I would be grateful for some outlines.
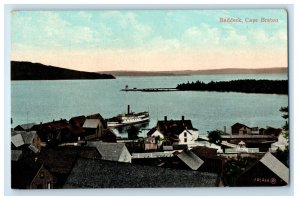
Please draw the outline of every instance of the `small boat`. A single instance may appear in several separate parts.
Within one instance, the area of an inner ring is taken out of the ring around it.
[[[125,114],[120,114],[114,117],[107,119],[107,126],[110,127],[118,127],[130,125],[142,123],[147,122],[150,120],[149,115],[149,113],[145,111],[143,112],[136,113],[134,112],[130,112],[130,107],[128,104],[128,112]]]

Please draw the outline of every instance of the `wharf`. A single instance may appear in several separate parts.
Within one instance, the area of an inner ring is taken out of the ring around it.
[[[121,91],[130,92],[130,91],[137,92],[168,92],[175,91],[179,91],[178,89],[174,88],[143,88],[137,89],[139,88],[134,88],[130,89],[126,88],[127,89],[121,89]]]

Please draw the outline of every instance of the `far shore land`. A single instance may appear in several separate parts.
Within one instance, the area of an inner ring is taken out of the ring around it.
[[[206,75],[227,74],[287,74],[288,72],[288,68],[284,67],[276,67],[272,68],[264,68],[254,69],[232,68],[216,69],[206,70],[192,70],[170,71],[119,71],[102,71],[98,73],[112,74],[114,76],[179,76],[200,75]]]

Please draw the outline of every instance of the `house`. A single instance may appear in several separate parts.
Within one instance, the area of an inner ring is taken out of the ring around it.
[[[25,124],[18,125],[13,129],[16,131],[30,131],[35,124],[36,126],[36,123],[29,123]]]
[[[54,178],[53,181],[53,187],[56,188],[61,188],[65,182],[75,163],[78,158],[101,159],[101,155],[99,153],[96,148],[88,147],[65,146],[63,147],[58,147],[50,149],[42,149],[42,150],[39,155],[37,160],[36,163],[41,164],[42,164],[50,171]]]
[[[55,145],[66,142],[70,141],[72,137],[71,132],[71,126],[68,122],[68,121],[64,119],[61,119],[57,121],[54,120],[51,122],[37,124],[32,127],[32,129],[36,131],[40,138],[42,142],[44,142],[50,145]]]
[[[282,133],[282,129],[280,128],[267,127],[262,133],[262,135],[272,135],[277,137]]]
[[[259,135],[259,127],[253,127],[249,128],[251,129],[251,134],[255,135]]]
[[[157,139],[156,141],[155,137],[150,137],[146,138],[144,145],[145,145],[145,151],[156,151],[158,148]]]
[[[174,144],[172,143],[179,144],[186,144],[190,145],[195,144],[196,139],[197,139],[199,134],[198,129],[195,129],[192,125],[191,120],[185,120],[183,115],[181,120],[167,120],[167,118],[165,115],[165,119],[157,122],[157,125],[155,129],[151,130],[151,134],[148,134],[148,136],[155,137],[153,138],[158,137],[165,140],[164,143],[169,144]]]
[[[42,144],[40,138],[36,132],[37,131],[18,131],[12,130],[11,135],[12,149],[16,149],[25,147],[25,148],[29,147],[28,148],[34,151],[34,153],[35,153],[39,152],[42,146]]]
[[[19,159],[21,160],[13,161],[11,163],[11,187],[14,189],[52,189],[53,187],[53,177],[52,175],[47,168],[45,168],[43,164],[38,164],[33,161],[26,160],[24,159]]]
[[[109,143],[97,141],[98,142],[90,141],[85,144],[89,147],[96,147],[96,148],[100,154],[103,160],[107,160],[121,162],[131,162],[131,155],[126,147],[127,146],[123,143]]]
[[[115,142],[117,141],[117,137],[115,133],[109,128],[105,129],[101,137],[101,140],[104,142]]]
[[[188,170],[171,169],[159,167],[134,164],[128,163],[107,161],[103,160],[78,159],[73,168],[63,188],[65,189],[72,188],[152,188],[175,187],[214,187],[218,185],[218,174]]]
[[[269,152],[268,152],[258,161],[251,167],[243,173],[237,178],[236,185],[239,186],[283,186],[289,184],[289,169],[275,157]]]
[[[103,132],[103,128],[101,123],[100,120],[101,119],[86,119],[83,125],[83,130],[84,128],[85,132],[84,140],[91,140],[98,139],[102,136]]]
[[[82,115],[80,116],[73,117],[69,120],[69,124],[73,126],[78,126],[82,127],[86,119],[86,117]]]
[[[183,162],[191,169],[193,170],[197,170],[204,162],[203,160],[196,155],[191,151],[185,150],[187,151],[183,151],[177,154],[176,156]]]
[[[235,124],[231,126],[231,129],[232,135],[244,135],[251,134],[251,128],[250,128],[247,126],[243,124],[239,123],[235,123]]]

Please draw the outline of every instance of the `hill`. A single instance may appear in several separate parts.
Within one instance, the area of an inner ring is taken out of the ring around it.
[[[115,79],[114,75],[108,74],[102,74],[90,72],[86,72],[67,69],[53,66],[49,66],[38,63],[24,62],[15,61],[11,61],[11,80],[60,80],[83,79]]]
[[[107,73],[111,74],[115,76],[177,76],[198,75],[203,75],[224,74],[287,74],[288,70],[288,68],[284,67],[280,67],[276,68],[268,68],[252,69],[232,68],[217,69],[205,70],[191,70],[171,71],[110,71],[98,72],[101,73]]]

